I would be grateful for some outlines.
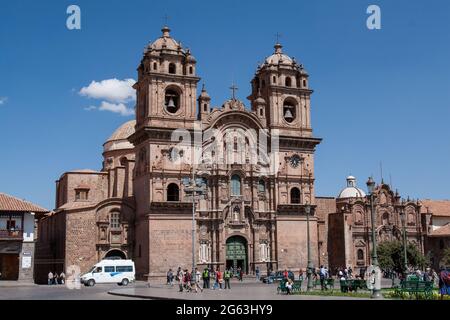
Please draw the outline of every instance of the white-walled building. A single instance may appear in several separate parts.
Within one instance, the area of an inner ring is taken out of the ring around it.
[[[36,220],[44,214],[48,212],[48,210],[28,202],[0,192],[0,280],[8,280],[33,281],[34,260],[36,231]]]

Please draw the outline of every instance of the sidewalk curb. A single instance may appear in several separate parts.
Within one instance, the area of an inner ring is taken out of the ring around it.
[[[111,295],[118,296],[128,297],[145,299],[152,300],[190,300],[188,299],[171,298],[156,296],[143,295],[135,294],[120,293],[112,291],[108,291],[107,293]]]

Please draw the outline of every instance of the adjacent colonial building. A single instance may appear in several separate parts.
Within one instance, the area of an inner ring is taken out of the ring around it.
[[[35,253],[36,231],[35,227],[39,218],[50,211],[31,203],[0,192],[0,280],[17,280],[25,282],[33,282]]]
[[[371,205],[370,200],[363,190],[357,187],[355,177],[349,176],[347,180],[347,185],[339,194],[335,201],[335,211],[328,214],[328,250],[330,268],[352,266],[357,272],[371,264],[372,243],[371,238],[372,225],[371,218]],[[416,245],[420,252],[425,253],[424,240],[426,233],[426,223],[425,216],[421,214],[421,201],[402,200],[398,192],[394,192],[389,185],[383,182],[377,185],[373,194],[375,218],[375,230],[378,243],[385,241],[403,241],[403,230],[405,230],[407,241]],[[401,215],[405,215],[404,220]]]

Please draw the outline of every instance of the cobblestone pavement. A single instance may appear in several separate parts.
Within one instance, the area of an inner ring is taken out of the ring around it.
[[[277,294],[277,284],[266,284],[247,281],[243,283],[235,282],[231,283],[231,290],[226,289],[218,290],[204,289],[203,292],[179,292],[178,287],[175,285],[172,287],[165,285],[150,285],[150,287],[118,288],[108,291],[112,295],[118,295],[126,297],[136,297],[152,299],[169,299],[192,300],[370,300],[370,298],[357,298],[349,297],[327,296],[293,295]]]
[[[361,298],[337,297],[294,295],[293,296],[279,295],[276,292],[276,284],[264,284],[255,280],[256,279],[245,279],[243,283],[236,280],[231,281],[232,290],[206,290],[202,293],[179,293],[176,284],[172,287],[162,284],[152,283],[150,289],[146,282],[138,281],[125,287],[118,286],[117,284],[97,284],[93,287],[89,287],[81,286],[80,289],[69,289],[63,285],[42,285],[28,284],[13,282],[0,282],[0,300],[111,300],[134,299],[166,299],[199,300],[211,299],[218,300],[317,300],[334,300],[363,299]],[[391,284],[390,280],[383,281],[383,287],[387,287]],[[302,289],[306,290],[305,282]],[[335,290],[339,290],[338,283]]]
[[[117,284],[98,284],[93,287],[86,287],[82,285],[79,289],[69,289],[63,285],[28,285],[28,286],[20,284],[16,286],[8,285],[3,287],[0,282],[0,300],[112,300],[135,299],[140,299],[138,298],[114,296],[107,294],[109,290],[120,288]],[[139,288],[140,286],[145,287],[147,283],[138,283],[129,285],[129,288]]]

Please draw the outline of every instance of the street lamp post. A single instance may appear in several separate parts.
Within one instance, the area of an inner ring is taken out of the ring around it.
[[[311,206],[307,203],[305,207],[305,212],[307,220],[307,260],[308,258],[307,265],[307,279],[308,277],[307,286],[307,291],[311,291],[313,287],[312,278],[313,266],[311,258],[311,253],[310,234],[309,217],[311,210]]]
[[[406,217],[404,205],[402,204],[400,207],[400,215],[402,223],[403,235],[403,245],[404,261],[404,265],[405,273],[406,273],[408,269],[407,250],[406,228]]]
[[[196,195],[205,195],[205,185],[201,182],[197,181],[195,177],[195,170],[196,169],[192,168],[192,177],[185,179],[183,183],[185,186],[185,192],[192,197],[192,270],[195,270],[196,266],[195,251],[195,242],[196,222],[195,218],[196,204]]]
[[[370,205],[371,214],[372,240],[372,269],[373,270],[375,279],[374,282],[372,294],[372,298],[381,298],[381,289],[379,286],[378,278],[380,275],[376,273],[380,273],[377,255],[377,245],[376,241],[375,222],[374,198],[375,182],[370,176],[366,184],[368,188],[369,193]]]

